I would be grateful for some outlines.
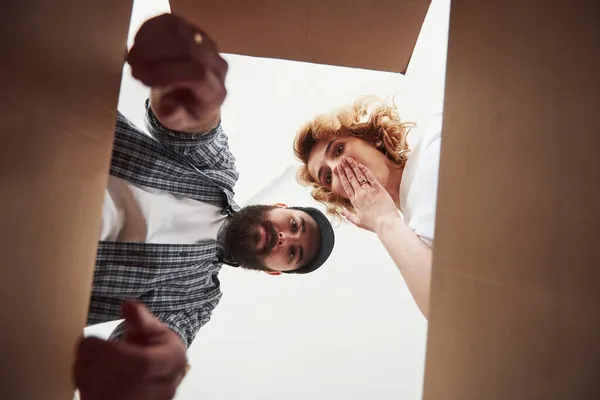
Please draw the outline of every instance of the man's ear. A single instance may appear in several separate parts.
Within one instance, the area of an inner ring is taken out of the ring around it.
[[[287,204],[281,203],[276,203],[272,206],[276,207],[283,208],[288,208]]]
[[[278,271],[264,271],[265,273],[269,275],[276,276],[281,275],[282,273]]]

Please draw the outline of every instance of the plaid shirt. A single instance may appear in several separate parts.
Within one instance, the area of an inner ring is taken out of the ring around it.
[[[126,299],[136,298],[146,305],[162,322],[179,334],[188,347],[201,327],[210,319],[212,312],[222,296],[218,277],[224,248],[214,240],[192,244],[181,245],[163,244],[114,242],[103,241],[99,243],[95,268],[91,301],[87,321],[88,325],[119,319],[121,302]],[[146,124],[150,137],[118,113],[110,174],[132,183],[162,190],[222,207],[224,216],[240,209],[233,200],[233,189],[239,175],[235,169],[235,159],[228,148],[228,140],[220,124],[208,133],[193,135],[170,131],[159,122],[146,101]],[[117,338],[122,334],[124,326],[122,322],[112,334],[110,338]]]

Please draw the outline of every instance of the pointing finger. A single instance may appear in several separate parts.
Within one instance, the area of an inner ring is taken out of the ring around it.
[[[127,330],[136,335],[151,335],[163,332],[165,328],[155,316],[141,303],[129,300],[123,303],[122,308],[122,315],[125,319],[127,323]]]

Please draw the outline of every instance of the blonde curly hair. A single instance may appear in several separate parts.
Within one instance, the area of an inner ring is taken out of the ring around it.
[[[387,157],[389,163],[399,168],[403,168],[410,150],[406,140],[407,135],[414,123],[401,121],[396,106],[393,101],[387,102],[374,96],[366,96],[358,98],[351,106],[341,108],[331,113],[320,115],[304,125],[297,133],[294,142],[294,152],[297,159],[303,163],[298,172],[297,179],[301,185],[313,187],[311,194],[314,199],[323,204],[331,215],[340,218],[343,209],[353,212],[353,207],[349,200],[335,194],[312,178],[307,167],[308,159],[314,146],[320,142],[335,137],[353,136],[365,140]]]

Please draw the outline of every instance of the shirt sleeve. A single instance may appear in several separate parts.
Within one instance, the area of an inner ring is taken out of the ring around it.
[[[217,300],[212,302],[208,302],[200,309],[193,309],[170,313],[163,313],[155,314],[158,319],[169,328],[179,335],[187,349],[191,345],[199,330],[210,320],[212,313],[218,302]],[[126,328],[126,322],[121,322],[113,331],[110,336],[109,340],[119,340],[122,336]]]
[[[149,100],[146,101],[145,105],[146,109],[145,121],[147,130],[150,135],[168,149],[180,156],[184,157],[196,167],[200,169],[206,169],[206,168],[218,170],[233,169],[235,165],[235,159],[229,148],[228,139],[224,131],[220,122],[212,129],[208,132],[191,133],[174,131],[164,126],[158,119],[151,108]]]

